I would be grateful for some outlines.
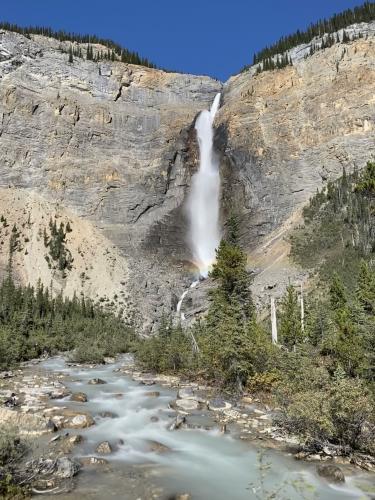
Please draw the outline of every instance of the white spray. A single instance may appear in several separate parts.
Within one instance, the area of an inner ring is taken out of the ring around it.
[[[194,258],[199,270],[200,276],[207,277],[211,266],[215,260],[215,251],[220,242],[219,211],[220,177],[219,173],[218,162],[213,153],[213,121],[220,104],[220,94],[217,94],[209,111],[205,110],[200,113],[195,124],[199,144],[200,160],[199,170],[192,178],[191,190],[188,199],[187,208],[190,224],[189,239]]]

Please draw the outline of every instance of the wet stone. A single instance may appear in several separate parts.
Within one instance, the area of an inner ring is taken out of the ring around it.
[[[73,393],[70,398],[71,401],[80,402],[87,402],[88,400],[88,398],[86,394],[82,392],[76,392],[78,393]]]
[[[107,382],[99,378],[94,378],[90,380],[89,380],[88,384],[91,385],[102,385],[107,383]]]
[[[98,416],[102,418],[109,418],[113,419],[114,418],[118,418],[118,415],[110,411],[103,411],[99,413]]]
[[[182,425],[186,423],[186,418],[185,416],[177,415],[173,423],[170,425],[169,430],[171,430],[171,431],[179,429]]]
[[[192,387],[183,387],[185,388],[180,388],[178,391],[177,398],[180,399],[196,399]]]
[[[226,410],[231,409],[232,405],[224,400],[220,398],[215,398],[217,399],[210,400],[208,404],[208,408],[211,410],[216,411],[222,411]]]
[[[337,465],[329,464],[323,464],[318,466],[317,467],[317,471],[319,475],[319,476],[324,477],[327,481],[335,483],[341,483],[345,482],[345,478],[344,474],[341,469]]]
[[[149,440],[150,450],[152,452],[160,454],[172,451],[169,447],[157,441],[151,440],[150,442]]]
[[[183,410],[187,411],[191,411],[199,409],[199,405],[198,401],[190,399],[179,399],[175,401],[175,403],[176,407]]]
[[[93,457],[82,457],[80,460],[81,465],[85,466],[90,465],[104,465],[108,463],[108,461],[107,460],[103,458]]]
[[[107,441],[105,441],[101,443],[96,447],[96,452],[103,455],[109,454],[113,451],[111,446],[109,442]]]
[[[158,397],[160,396],[160,392],[158,391],[149,391],[145,393],[145,396],[150,397]]]

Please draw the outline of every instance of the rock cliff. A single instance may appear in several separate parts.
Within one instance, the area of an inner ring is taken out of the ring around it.
[[[249,265],[256,270],[254,289],[259,300],[266,300],[269,293],[280,294],[288,276],[301,278],[301,272],[289,263],[286,235],[290,226],[298,221],[299,210],[317,188],[340,174],[343,168],[361,168],[374,153],[375,87],[375,25],[363,25],[367,37],[319,51],[307,58],[302,57],[304,46],[294,53],[294,66],[257,75],[251,70],[233,77],[223,85],[212,78],[165,72],[117,62],[98,63],[78,58],[71,65],[57,40],[34,35],[28,37],[0,30],[0,213],[5,221],[0,222],[0,268],[4,271],[8,258],[8,245],[13,226],[17,225],[19,243],[14,258],[15,271],[21,281],[35,283],[38,278],[69,295],[75,290],[100,300],[134,318],[142,331],[150,330],[162,311],[174,310],[179,296],[191,280],[193,269],[190,252],[185,240],[186,230],[184,204],[191,178],[198,165],[194,120],[197,113],[210,105],[216,93],[222,91],[222,106],[217,115],[215,144],[221,159],[222,187],[222,216],[235,207],[241,214],[242,225],[241,238],[249,253]],[[62,273],[48,262],[48,251],[43,236],[51,220],[71,224],[72,231],[66,234],[66,245],[73,258],[72,269]],[[186,313],[191,315],[201,309],[208,283],[202,283],[191,293],[185,303]]]

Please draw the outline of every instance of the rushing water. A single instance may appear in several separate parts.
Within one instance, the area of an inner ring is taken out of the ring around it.
[[[177,313],[180,314],[180,318],[181,320],[185,320],[185,316],[183,312],[181,312],[181,309],[184,299],[188,293],[191,288],[195,288],[198,285],[199,281],[200,280],[195,280],[197,281],[193,281],[188,289],[183,292],[177,305],[176,310]]]
[[[187,417],[188,423],[200,423],[213,429],[208,431],[179,429],[174,431],[167,430],[176,413],[167,406],[177,396],[175,391],[154,385],[149,387],[140,384],[129,377],[112,370],[126,362],[126,358],[116,365],[107,365],[89,369],[67,367],[62,359],[56,358],[43,363],[43,369],[66,372],[68,385],[72,391],[84,391],[88,396],[88,403],[76,403],[65,400],[58,404],[90,412],[95,417],[96,425],[88,429],[77,431],[85,437],[84,443],[75,449],[77,456],[94,456],[97,444],[105,440],[117,445],[116,451],[105,458],[111,461],[112,473],[99,467],[95,469],[95,473],[83,472],[79,475],[77,489],[59,498],[74,499],[78,498],[97,499],[107,498],[122,499],[151,498],[131,489],[132,476],[126,473],[130,467],[140,467],[147,463],[149,475],[144,481],[156,482],[165,494],[158,498],[166,498],[178,492],[189,492],[195,500],[241,500],[259,498],[268,498],[267,493],[285,484],[284,490],[273,498],[282,499],[318,498],[326,500],[368,498],[358,488],[357,483],[366,481],[366,476],[359,474],[349,479],[344,487],[333,486],[319,479],[315,472],[315,466],[299,462],[281,453],[267,451],[265,460],[271,464],[266,473],[265,490],[257,489],[257,497],[252,488],[259,488],[261,483],[256,448],[228,435],[220,435],[208,412],[198,411]],[[156,441],[171,449],[164,453],[152,451],[151,441]],[[286,482],[303,480],[304,497]],[[95,377],[105,379],[107,385],[89,385],[88,381]],[[104,411],[110,411],[116,414],[117,418],[101,418],[98,414]],[[160,391],[160,397],[151,397],[146,394],[150,391]],[[315,492],[315,497],[311,496],[311,487]]]
[[[189,193],[187,208],[190,224],[189,239],[196,264],[202,277],[207,277],[210,267],[215,259],[215,251],[220,241],[219,210],[220,177],[217,160],[213,151],[213,122],[220,103],[220,94],[217,94],[209,111],[205,110],[200,113],[196,121],[195,127],[198,139],[200,155],[199,171],[193,176],[190,194]]]

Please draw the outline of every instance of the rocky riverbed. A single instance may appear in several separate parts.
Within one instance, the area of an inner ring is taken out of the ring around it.
[[[248,395],[237,401],[219,397],[212,388],[182,381],[177,377],[140,373],[134,365],[130,356],[118,360],[108,359],[104,366],[70,366],[61,358],[29,363],[16,371],[2,374],[0,381],[0,396],[5,399],[15,392],[19,401],[16,408],[0,408],[0,423],[18,427],[33,449],[32,457],[27,457],[30,476],[35,475],[33,493],[44,493],[44,499],[59,493],[61,498],[102,498],[110,492],[112,498],[143,499],[155,498],[240,499],[269,494],[281,487],[286,498],[301,498],[301,490],[307,495],[312,487],[318,498],[370,498],[374,475],[355,468],[348,459],[331,456],[327,453],[307,456],[298,454],[297,458],[310,459],[310,464],[294,458],[298,450],[298,439],[286,435],[272,424],[272,409]],[[261,475],[265,461],[269,468],[263,485]],[[363,458],[362,466],[370,468],[372,463]]]

